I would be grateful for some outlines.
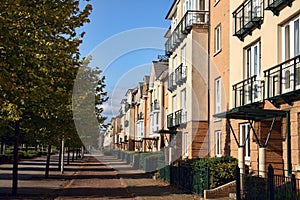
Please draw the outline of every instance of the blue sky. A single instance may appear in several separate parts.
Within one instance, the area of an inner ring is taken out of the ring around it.
[[[120,107],[120,101],[126,93],[127,89],[136,87],[138,82],[143,80],[143,76],[150,73],[151,61],[157,60],[157,54],[164,54],[164,43],[165,41],[164,34],[170,25],[169,21],[165,20],[165,16],[174,0],[92,0],[89,2],[94,7],[90,17],[91,22],[83,27],[80,31],[86,32],[83,43],[80,47],[81,56],[85,57],[92,54],[93,59],[91,66],[98,66],[103,70],[106,77],[107,90],[109,94],[110,98],[109,102],[104,106],[104,115],[111,117],[117,115]]]

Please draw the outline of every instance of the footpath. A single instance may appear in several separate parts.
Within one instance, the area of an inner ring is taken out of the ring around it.
[[[12,164],[4,164],[0,165],[0,199],[53,199],[57,200],[72,199],[131,199],[138,200],[142,199],[149,200],[157,200],[162,199],[171,200],[200,199],[200,197],[177,189],[160,180],[155,180],[151,175],[141,170],[135,170],[128,164],[111,156],[104,156],[100,153],[92,155],[87,155],[81,160],[77,160],[69,165],[65,166],[64,175],[57,170],[57,156],[52,156],[49,176],[48,180],[44,178],[44,170],[45,156],[31,160],[21,161],[19,167],[19,182],[18,197],[10,197],[12,183],[11,178],[12,178]]]

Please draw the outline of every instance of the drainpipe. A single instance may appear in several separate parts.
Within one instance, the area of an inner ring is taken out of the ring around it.
[[[291,156],[291,143],[290,126],[290,111],[287,111],[286,114],[286,135],[287,151],[287,164],[288,176],[291,176],[292,175],[292,171]]]
[[[210,0],[208,2],[209,6],[209,10],[208,13],[209,11],[208,22],[208,59],[207,63],[208,67],[208,73],[207,71],[208,75],[208,157],[210,157],[210,34],[211,30],[210,32],[211,24],[210,26],[211,17],[210,13],[211,7],[211,2]]]

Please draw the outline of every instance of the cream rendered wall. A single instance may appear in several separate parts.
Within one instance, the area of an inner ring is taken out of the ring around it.
[[[281,55],[281,43],[280,26],[294,16],[300,13],[299,9],[300,7],[300,1],[292,1],[292,7],[286,7],[282,10],[280,12],[279,16],[275,16],[271,11],[264,10],[264,21],[260,29],[256,29],[252,32],[252,36],[248,35],[244,38],[244,42],[241,42],[237,37],[231,36],[230,41],[231,46],[230,51],[230,64],[231,68],[230,71],[230,86],[244,79],[243,75],[244,59],[244,53],[243,49],[255,42],[255,41],[260,40],[261,42],[261,77],[264,77],[263,71],[268,69],[282,62]],[[291,124],[292,158],[293,170],[295,170],[295,166],[300,163],[299,150],[299,125],[298,118],[297,114],[300,110],[298,106],[291,107],[283,104],[282,109],[291,109],[292,116],[291,117]],[[240,5],[244,2],[240,0],[238,1],[230,1],[230,7],[231,13]],[[284,166],[286,166],[286,144],[283,140],[283,152]],[[232,28],[234,25],[233,22],[233,18],[231,18],[230,23]],[[267,108],[275,108],[268,103],[267,102]],[[238,128],[236,122],[235,129],[238,134]],[[231,94],[230,107],[232,107],[232,96]],[[231,35],[233,35],[233,28],[231,30]],[[237,150],[233,150],[235,155]],[[251,147],[255,148],[255,145]],[[294,104],[297,105],[297,102]]]

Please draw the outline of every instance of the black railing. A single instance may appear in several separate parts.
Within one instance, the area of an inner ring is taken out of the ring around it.
[[[194,11],[188,10],[185,14],[181,20],[171,34],[170,38],[166,41],[165,46],[165,51],[167,56],[170,56],[174,50],[178,47],[183,40],[190,31],[193,25],[208,25],[209,13],[208,11]]]
[[[234,107],[238,107],[258,102],[262,100],[263,100],[264,94],[263,95],[264,89],[264,81],[262,80],[256,80],[257,75],[255,75],[236,84],[232,86],[233,90],[233,105]]]
[[[295,91],[300,89],[300,55],[297,56],[284,62],[269,69],[265,71],[264,70],[264,74],[266,82],[266,97],[264,98],[269,98],[279,96],[283,94]]]
[[[181,63],[175,70],[175,79],[176,83],[180,85],[181,84],[185,82],[187,77],[186,72],[186,66],[185,66]]]
[[[262,0],[246,0],[248,1],[244,1],[242,5],[237,8],[233,13],[234,23],[234,36],[236,36],[241,40],[243,41],[243,39],[246,35],[250,34],[250,36],[252,32],[255,28],[259,28],[263,21],[263,12],[264,8],[263,7],[264,1]]]
[[[286,6],[290,6],[291,8],[292,4],[292,1],[294,0],[265,0],[267,1],[266,10],[270,10],[272,11],[274,15],[278,16],[280,11]]]
[[[180,110],[178,110],[174,113],[168,115],[167,118],[167,126],[168,128],[172,128],[180,126],[185,125],[187,120],[186,119],[187,112],[182,110],[181,108]]]
[[[171,92],[173,92],[177,87],[175,73],[173,72],[169,75],[168,80],[168,90]]]
[[[289,177],[286,177],[282,175],[275,175],[273,167],[270,164],[268,167],[267,175],[265,178],[257,175],[244,174],[240,174],[240,170],[237,166],[236,177],[236,195],[237,193],[236,200],[247,199],[265,199],[269,200],[294,199],[300,199],[300,179],[296,179],[294,174]],[[241,182],[243,184],[237,184]]]

